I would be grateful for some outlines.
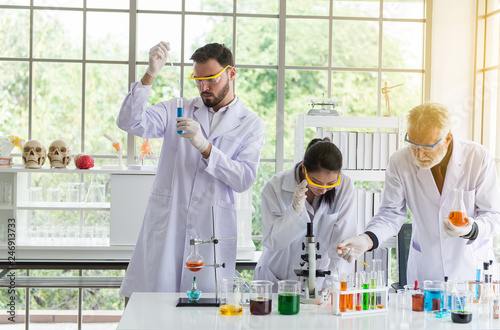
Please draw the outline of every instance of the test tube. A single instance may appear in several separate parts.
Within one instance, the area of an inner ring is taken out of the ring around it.
[[[361,293],[357,293],[356,295],[355,308],[356,311],[361,311],[362,309],[362,298]],[[358,290],[361,289],[363,282],[362,276],[362,272],[358,272],[360,273],[356,273],[356,284],[355,282],[356,287]]]
[[[369,309],[370,301],[369,293],[367,292],[365,293],[363,293],[363,310],[367,310]],[[369,276],[363,272],[362,276],[363,284],[363,289],[369,289],[369,282],[368,278]]]
[[[346,312],[347,308],[347,296],[349,295],[344,294],[340,294],[340,312]],[[347,289],[347,276],[345,273],[341,273],[340,276],[340,290],[342,291],[346,291]]]
[[[183,99],[179,97],[178,99],[177,97],[177,117],[183,117]],[[183,132],[184,131],[177,131],[178,134],[182,134]]]
[[[352,293],[348,295],[347,300],[347,308],[351,310],[354,310],[353,295]],[[352,290],[354,286],[354,274],[351,273],[348,277],[348,290]]]
[[[377,272],[373,271],[372,271],[370,275],[371,279],[370,280],[370,288],[373,289],[377,288]],[[376,307],[376,294],[375,292],[371,292],[370,295],[370,309],[375,309]]]

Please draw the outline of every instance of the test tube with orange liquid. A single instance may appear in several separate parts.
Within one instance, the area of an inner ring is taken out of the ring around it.
[[[339,308],[340,312],[346,312],[347,310],[347,299],[348,295],[344,294],[340,294],[340,304]],[[342,291],[346,291],[347,289],[347,276],[345,273],[341,273],[340,276],[340,290]]]

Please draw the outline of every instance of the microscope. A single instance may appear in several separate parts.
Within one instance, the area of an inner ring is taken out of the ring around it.
[[[313,232],[313,223],[309,222],[307,225],[306,240],[302,244],[302,250],[306,250],[306,254],[301,255],[302,262],[299,265],[304,266],[308,262],[308,269],[298,269],[294,270],[295,274],[300,277],[305,277],[305,294],[301,298],[301,302],[307,304],[321,304],[323,301],[323,297],[318,295],[318,291],[316,286],[316,277],[325,277],[326,275],[330,275],[331,271],[316,270],[316,259],[320,259],[322,255],[316,254],[316,249],[319,250],[319,242],[315,244]]]

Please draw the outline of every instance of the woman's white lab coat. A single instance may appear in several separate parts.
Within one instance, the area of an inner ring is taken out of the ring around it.
[[[264,144],[265,128],[262,120],[246,108],[238,98],[232,102],[214,131],[210,133],[208,109],[199,97],[189,100],[184,98],[184,116],[198,121],[205,136],[212,143],[211,156],[205,161],[199,151],[192,146],[188,139],[180,137],[176,128],[176,98],[146,108],[150,87],[137,83],[132,84],[131,91],[125,99],[117,119],[117,126],[134,135],[151,138],[163,138],[163,144],[157,172],[149,199],[140,234],[119,294],[129,297],[133,291],[180,292],[190,290],[192,279],[196,276],[199,290],[213,293],[215,288],[214,267],[205,267],[197,272],[191,272],[185,266],[185,261],[190,253],[190,238],[211,239],[212,235],[211,207],[215,208],[215,238],[237,238],[237,226],[235,192],[242,192],[250,188],[256,178],[260,152]],[[217,262],[227,266],[218,270],[218,278],[234,276],[236,255],[236,240],[221,240],[217,245]],[[204,259],[206,265],[213,265],[213,244],[199,244],[199,253]]]
[[[379,211],[367,226],[366,230],[375,233],[380,243],[397,234],[401,226],[406,220],[406,205],[412,213],[412,236],[407,269],[408,283],[413,283],[417,279],[421,284],[423,280],[443,280],[446,275],[449,279],[476,280],[476,266],[491,258],[491,242],[490,238],[500,233],[500,193],[494,161],[486,148],[473,142],[453,139],[453,148],[446,172],[442,193],[440,195],[430,170],[419,168],[416,164],[411,149],[407,147],[401,149],[392,156],[386,172],[384,191]],[[449,237],[444,230],[442,223],[452,209],[454,188],[464,189],[464,201],[468,216],[474,218],[480,232],[474,241],[458,237]]]
[[[274,175],[265,186],[262,193],[262,204],[263,252],[254,271],[254,279],[269,280],[276,283],[280,280],[290,279],[301,280],[294,272],[295,269],[306,269],[307,265],[301,267],[301,255],[306,253],[302,248],[306,233],[306,223],[311,222],[306,207],[299,217],[292,206],[292,202],[295,189],[299,183],[295,178],[295,168]],[[332,208],[327,203],[322,202],[315,213],[313,219],[315,242],[319,242],[319,250],[315,251],[322,256],[317,261],[317,269],[332,271],[333,284],[330,277],[326,279],[321,277],[317,279],[317,289],[321,290],[326,285],[338,285],[338,276],[340,272],[353,273],[353,265],[338,256],[335,249],[342,239],[356,235],[356,195],[354,186],[351,179],[347,176],[342,174],[341,184],[335,188],[335,198]],[[272,288],[277,291],[277,284]]]

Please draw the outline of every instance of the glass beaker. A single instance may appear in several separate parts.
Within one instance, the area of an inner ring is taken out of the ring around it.
[[[105,201],[105,185],[103,184],[97,184],[91,183],[88,189],[88,191],[85,200],[86,203],[104,203]]]
[[[274,284],[273,282],[264,280],[256,280],[250,282],[250,313],[254,315],[267,315],[271,313],[272,307],[272,287]]]
[[[41,202],[42,200],[42,196],[43,188],[41,187],[30,187],[29,190],[29,198],[30,202]]]
[[[454,226],[464,226],[469,223],[466,212],[465,206],[463,200],[463,189],[454,189],[454,199],[451,211],[448,218]]]
[[[445,281],[437,281],[425,280],[424,283],[424,311],[433,311],[433,299],[440,299],[440,306],[444,306],[443,301],[444,301]]]
[[[242,304],[243,290],[243,280],[239,278],[232,278],[230,279],[222,279],[220,283],[220,313],[224,315],[241,315],[243,308]]]
[[[59,203],[61,200],[61,192],[60,188],[47,188],[47,202],[55,203]]]
[[[82,201],[83,183],[77,182],[70,182],[69,184],[68,182],[67,195],[67,202],[70,203],[79,203]]]
[[[301,282],[294,280],[283,280],[278,282],[278,313],[285,315],[294,315],[299,313],[300,307],[300,294]]]
[[[458,290],[453,293],[452,299],[452,310],[451,317],[453,322],[458,323],[468,323],[472,320],[471,301],[472,297],[471,293],[467,290]]]

